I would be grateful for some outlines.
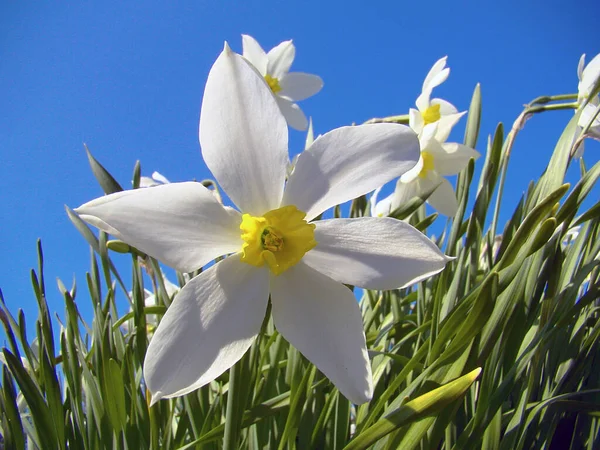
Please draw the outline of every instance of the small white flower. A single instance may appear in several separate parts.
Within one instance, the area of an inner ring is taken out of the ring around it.
[[[146,187],[150,187],[164,184],[168,184],[170,183],[168,179],[159,173],[158,171],[153,172],[151,177],[141,176],[140,178],[139,187],[141,188]]]
[[[82,219],[182,272],[192,272],[220,256],[231,254],[185,284],[163,317],[148,348],[144,366],[145,380],[154,404],[159,399],[183,395],[211,382],[238,361],[252,344],[260,330],[270,296],[274,323],[280,333],[337,386],[341,393],[356,404],[372,399],[373,385],[360,308],[353,293],[341,283],[372,289],[390,289],[411,284],[441,271],[449,259],[428,238],[406,223],[388,218],[360,218],[311,221],[329,208],[365,194],[412,168],[419,157],[418,139],[410,128],[390,123],[338,128],[318,138],[300,157],[286,182],[289,155],[287,148],[288,131],[285,120],[266,84],[245,61],[226,46],[209,73],[204,95],[200,123],[200,140],[204,161],[231,200],[245,213],[221,205],[201,183],[173,183],[148,189],[124,191],[96,199],[76,209]]]
[[[582,129],[593,119],[593,121],[587,133],[590,137],[600,140],[600,115],[595,114],[600,106],[600,96],[596,95],[592,98],[589,98],[594,86],[600,75],[600,54],[597,55],[585,66],[585,54],[583,54],[580,59],[578,66],[578,103],[583,107],[578,122],[578,133],[575,135],[578,136]],[[574,157],[579,158],[584,154],[584,143],[581,142]],[[587,99],[587,104],[583,105]]]
[[[462,144],[439,142],[435,137],[437,133],[437,122],[426,126],[419,137],[421,152],[420,158],[416,166],[401,176],[397,183],[391,207],[392,211],[414,197],[430,194],[426,202],[440,213],[450,217],[456,215],[458,204],[454,189],[450,182],[444,177],[458,174],[465,168],[472,157],[476,159],[481,155],[477,151]]]
[[[295,56],[295,47],[291,40],[284,41],[266,53],[257,41],[249,35],[242,35],[243,53],[244,58],[251,63],[264,78],[275,97],[281,111],[290,127],[299,130],[306,130],[308,122],[306,117],[296,103],[314,95],[322,89],[323,85],[322,79],[316,75],[289,71]]]
[[[392,211],[392,207],[393,199],[395,194],[393,193],[384,198],[385,199],[378,200],[378,197],[383,187],[380,187],[374,191],[370,199],[370,211],[372,217],[387,217]]]
[[[448,78],[450,69],[446,67],[447,56],[438,60],[433,66],[426,77],[422,87],[422,92],[419,96],[416,101],[417,110],[411,108],[409,111],[409,125],[416,133],[420,134],[426,125],[436,123],[437,125],[436,134],[435,138],[440,142],[446,141],[453,127],[466,112],[459,113],[455,106],[445,100],[438,98],[431,99],[431,95],[434,88],[438,86]]]
[[[597,55],[585,66],[585,54],[583,54],[580,59],[578,66],[578,77],[579,81],[578,88],[578,101],[581,103],[590,95],[596,81],[600,75],[600,54]]]

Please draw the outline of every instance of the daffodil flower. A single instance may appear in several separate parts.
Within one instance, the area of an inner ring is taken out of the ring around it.
[[[299,158],[286,183],[288,159],[286,122],[267,86],[245,60],[226,46],[210,71],[204,94],[200,122],[200,140],[204,161],[228,196],[242,212],[222,206],[201,183],[173,183],[146,189],[124,191],[96,199],[76,209],[81,218],[182,272],[192,272],[222,255],[229,255],[188,282],[177,295],[161,321],[148,348],[144,366],[145,380],[154,404],[159,399],[184,395],[210,382],[239,361],[258,335],[271,297],[273,321],[278,331],[339,388],[340,392],[354,403],[364,403],[372,397],[372,379],[360,308],[352,292],[343,283],[371,289],[390,289],[410,284],[441,271],[449,259],[428,238],[400,220],[372,218],[313,220],[329,208],[364,194],[408,171],[420,157],[417,137],[410,128],[390,123],[338,128],[318,138]]]
[[[437,124],[436,134],[435,138],[440,142],[446,141],[453,127],[466,112],[458,112],[455,106],[445,100],[438,98],[431,99],[431,95],[434,88],[438,86],[448,78],[450,69],[446,67],[447,57],[443,57],[436,62],[427,75],[422,87],[422,92],[416,100],[417,109],[410,108],[409,113],[409,125],[416,133],[420,134],[425,126],[435,123]]]
[[[579,60],[578,69],[578,77],[579,81],[578,88],[578,100],[580,103],[590,96],[592,90],[596,81],[600,75],[600,54],[596,55],[586,66],[585,61],[585,54],[583,54]]]
[[[392,193],[386,197],[380,200],[378,198],[383,186],[374,191],[370,199],[370,212],[372,217],[388,217],[392,210],[392,205],[395,193]]]
[[[458,203],[452,184],[444,177],[457,174],[465,168],[472,157],[476,159],[481,155],[475,150],[462,144],[440,142],[436,139],[437,133],[437,124],[431,124],[426,126],[419,137],[421,148],[421,153],[417,165],[407,172],[398,180],[391,207],[392,211],[413,197],[429,195],[427,202],[440,213],[449,216],[454,216],[458,208]]]
[[[600,115],[595,114],[600,107],[600,97],[597,95],[592,98],[589,98],[596,82],[600,76],[600,54],[597,55],[585,66],[585,54],[583,54],[580,59],[578,66],[578,101],[582,110],[578,122],[579,131],[591,121],[591,125],[588,131],[588,136],[600,140]],[[574,157],[579,158],[583,155],[585,143],[581,142]]]
[[[307,118],[296,103],[314,95],[322,89],[323,85],[322,79],[316,75],[289,71],[295,56],[295,47],[291,40],[284,41],[266,53],[257,41],[249,35],[242,35],[243,53],[244,58],[251,63],[265,80],[276,99],[280,109],[290,127],[299,130],[306,130],[308,123]]]
[[[164,184],[168,184],[171,182],[161,174],[158,171],[153,172],[151,177],[143,176],[140,177],[139,187],[150,187]]]

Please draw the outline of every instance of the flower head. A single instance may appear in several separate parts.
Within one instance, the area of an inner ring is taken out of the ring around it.
[[[477,159],[480,155],[477,151],[462,144],[441,142],[436,139],[438,124],[430,124],[425,127],[419,138],[421,149],[420,157],[417,165],[407,172],[398,180],[391,206],[392,210],[414,197],[428,195],[427,202],[440,213],[449,216],[454,216],[458,208],[458,204],[454,190],[450,182],[444,177],[457,174],[465,168],[471,158]]]
[[[600,76],[600,54],[597,55],[585,66],[585,54],[583,54],[580,59],[578,66],[578,101],[582,110],[578,122],[579,131],[591,123],[587,136],[600,140],[600,116],[596,113],[600,107],[600,95],[590,96],[596,83]],[[581,142],[574,157],[579,158],[583,155],[585,145]]]
[[[373,289],[390,289],[410,284],[441,271],[449,259],[420,232],[399,220],[372,218],[313,220],[327,209],[368,192],[409,170],[419,158],[418,139],[409,128],[391,123],[338,128],[318,138],[299,158],[288,180],[287,124],[265,82],[247,63],[226,46],[210,71],[205,90],[200,121],[200,140],[204,161],[229,197],[242,212],[222,206],[201,183],[178,183],[117,193],[91,201],[77,209],[81,218],[183,272],[190,272],[223,255],[231,254],[188,282],[177,295],[161,321],[148,348],[144,366],[145,379],[153,401],[186,394],[214,380],[242,357],[259,333],[270,296],[274,323],[279,332],[338,387],[342,394],[357,404],[372,398],[373,386],[360,308],[352,292],[341,283]],[[152,220],[135,220],[141,215]]]
[[[600,54],[597,55],[585,66],[585,54],[583,54],[580,59],[578,66],[578,77],[579,81],[578,86],[578,101],[581,103],[585,99],[589,97],[596,81],[600,75]]]
[[[446,66],[447,57],[443,57],[436,62],[427,75],[423,83],[422,92],[416,100],[417,109],[409,109],[409,125],[416,133],[420,134],[425,126],[432,124],[437,124],[436,133],[436,139],[441,142],[445,142],[450,134],[452,128],[466,112],[459,113],[455,106],[445,100],[438,98],[431,99],[431,95],[434,88],[438,86],[448,78],[450,71]]]
[[[378,198],[381,191],[383,187],[380,187],[373,192],[370,199],[370,212],[372,217],[385,217],[389,216],[392,211],[392,206],[394,195],[393,193],[380,200]]]
[[[323,82],[321,78],[315,75],[297,72],[289,72],[290,68],[295,56],[295,47],[291,40],[283,42],[266,53],[255,39],[248,35],[242,35],[243,57],[252,64],[264,79],[275,97],[278,105],[288,124],[293,128],[299,130],[305,130],[308,125],[307,118],[298,106],[296,102],[312,96],[319,92],[323,86]]]

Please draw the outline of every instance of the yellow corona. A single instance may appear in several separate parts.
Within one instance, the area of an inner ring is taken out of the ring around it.
[[[241,237],[243,241],[241,261],[259,267],[266,264],[275,275],[279,275],[299,262],[306,253],[317,245],[314,236],[315,225],[304,221],[306,214],[291,204],[268,212],[261,217],[252,216],[248,214],[244,214],[240,225]]]
[[[271,75],[267,74],[264,77],[264,78],[273,93],[276,94],[282,90],[282,89],[277,78],[271,77]]]
[[[429,106],[422,114],[422,116],[424,121],[424,125],[429,125],[427,124],[433,123],[439,120],[441,116],[440,109],[440,104],[436,104]]]

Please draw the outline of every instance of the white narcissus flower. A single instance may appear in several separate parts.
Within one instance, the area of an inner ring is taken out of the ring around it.
[[[356,404],[372,399],[373,385],[360,308],[352,292],[343,283],[371,289],[390,289],[416,282],[441,271],[449,259],[428,238],[406,223],[392,219],[365,218],[311,221],[329,208],[364,194],[397,177],[414,166],[419,156],[418,139],[411,129],[393,123],[338,128],[320,137],[301,155],[286,183],[288,159],[286,123],[268,87],[243,58],[226,47],[210,70],[204,94],[200,122],[200,141],[204,160],[221,187],[243,213],[221,205],[201,183],[177,183],[117,193],[91,201],[76,210],[84,220],[182,272],[192,272],[220,256],[229,255],[191,280],[182,288],[163,317],[148,348],[144,365],[145,380],[153,402],[186,394],[214,380],[242,357],[258,335],[271,297],[273,321],[279,332],[338,387],[341,393]]]
[[[580,59],[578,66],[578,77],[579,81],[578,88],[578,101],[581,103],[590,95],[596,81],[600,75],[600,54],[597,55],[585,66],[585,54],[583,54]]]
[[[444,177],[458,174],[465,168],[472,157],[476,159],[481,155],[477,151],[462,144],[439,142],[435,137],[437,133],[437,124],[431,124],[426,126],[419,137],[421,152],[417,165],[403,175],[398,181],[391,206],[392,211],[414,197],[429,195],[427,202],[440,213],[450,217],[456,215],[458,204],[454,189],[450,182]]]
[[[579,131],[576,135],[589,123],[593,120],[588,131],[588,136],[600,140],[600,115],[595,115],[600,107],[600,98],[597,94],[593,98],[589,98],[591,94],[596,82],[600,76],[600,54],[597,55],[585,66],[585,54],[583,54],[580,59],[578,66],[578,103],[583,107],[578,122]],[[581,142],[574,157],[579,158],[583,155],[585,143]]]
[[[392,205],[394,196],[394,192],[382,199],[378,200],[379,195],[383,187],[383,186],[374,191],[370,199],[370,212],[372,217],[387,217],[392,211]]]
[[[427,75],[422,87],[422,92],[419,96],[416,101],[417,110],[411,108],[409,111],[409,125],[416,133],[420,134],[425,126],[434,123],[438,124],[435,138],[442,143],[446,141],[453,127],[466,112],[458,112],[455,106],[445,100],[438,98],[431,99],[431,95],[434,88],[438,86],[448,78],[450,69],[445,67],[446,65],[447,57],[443,57],[435,63]]]
[[[158,171],[153,172],[151,177],[141,176],[140,179],[139,186],[140,188],[145,187],[150,187],[165,184],[170,184],[169,180],[161,174]]]
[[[266,53],[257,41],[249,35],[242,35],[243,57],[253,65],[264,78],[275,97],[281,111],[290,127],[299,130],[306,130],[308,123],[307,118],[296,103],[318,93],[323,88],[323,82],[320,76],[298,72],[289,72],[290,68],[295,56],[295,47],[291,40],[284,41]]]

